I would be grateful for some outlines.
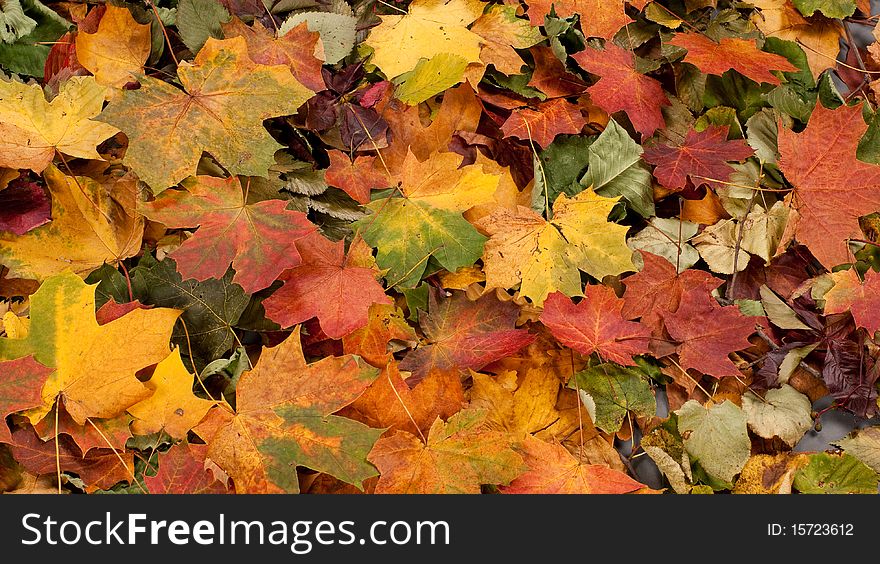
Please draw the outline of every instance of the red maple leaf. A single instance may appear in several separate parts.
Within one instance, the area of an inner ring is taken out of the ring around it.
[[[577,76],[569,72],[550,47],[542,46],[532,47],[529,51],[533,58],[535,67],[527,85],[538,89],[550,98],[579,95],[586,91],[587,85]]]
[[[661,106],[670,104],[659,82],[638,72],[634,65],[634,55],[630,52],[610,42],[606,42],[604,50],[588,48],[573,55],[574,59],[581,68],[600,77],[599,81],[588,89],[593,102],[608,113],[620,111],[626,112],[634,126],[643,136],[648,137],[665,124],[661,110]]]
[[[5,422],[6,415],[42,405],[42,388],[49,376],[54,370],[39,363],[32,356],[28,356],[14,360],[0,362],[0,374],[2,374],[2,385],[0,385],[0,442],[11,443],[13,438]]]
[[[420,325],[424,333],[426,343],[410,352],[400,363],[400,369],[412,372],[412,382],[420,381],[433,369],[444,371],[452,369],[464,370],[469,368],[477,370],[492,362],[510,355],[534,341],[535,337],[526,330],[514,328],[520,310],[513,302],[501,302],[492,295],[486,295],[473,302],[462,292],[454,292],[451,297],[441,299],[436,291],[429,294],[428,313],[420,315]]]
[[[625,301],[617,297],[611,288],[601,285],[587,285],[584,291],[584,298],[577,304],[560,292],[550,294],[544,304],[544,309],[540,317],[541,322],[547,327],[559,342],[585,355],[589,355],[596,351],[605,360],[612,361],[622,365],[634,365],[632,356],[648,353],[648,344],[651,333],[650,329],[639,323],[626,320],[621,313]]]
[[[325,179],[329,185],[338,187],[347,193],[353,199],[362,204],[369,203],[371,190],[387,187],[390,183],[388,175],[378,169],[374,168],[375,156],[358,156],[353,162],[341,152],[332,150],[328,152],[330,160],[330,166],[325,172]]]
[[[183,443],[172,448],[158,456],[158,471],[155,476],[144,476],[144,482],[151,494],[220,494],[229,493],[227,487],[215,477],[205,466],[205,459],[208,449],[207,445],[200,445]]]
[[[236,272],[232,280],[242,286],[247,293],[253,293],[269,286],[285,269],[298,265],[301,261],[295,242],[318,229],[301,212],[287,210],[287,200],[268,200],[250,204],[238,178],[234,176],[227,179],[204,176],[188,178],[183,184],[186,190],[166,190],[154,201],[142,205],[142,211],[147,218],[173,228],[192,228],[200,225],[199,230],[171,254],[183,279],[193,278],[200,281],[210,278],[222,278],[231,263]]]
[[[856,149],[867,128],[862,116],[861,106],[842,106],[835,110],[829,110],[817,103],[804,131],[798,134],[779,125],[778,143],[780,155],[779,168],[794,188],[791,202],[798,217],[790,217],[789,222],[795,221],[794,234],[796,239],[807,246],[815,257],[828,269],[853,260],[848,248],[848,239],[862,237],[858,217],[880,210],[880,166],[859,161],[856,157]]]
[[[769,71],[793,72],[800,70],[784,57],[759,50],[754,40],[725,37],[718,44],[702,34],[694,33],[676,34],[668,43],[688,50],[683,60],[696,66],[701,72],[718,76],[731,69],[759,83],[781,84],[780,80]]]
[[[359,237],[355,239],[346,257],[343,241],[331,242],[319,234],[313,234],[296,244],[303,260],[301,264],[283,273],[279,279],[285,284],[263,302],[268,317],[284,327],[289,327],[317,316],[321,328],[328,337],[338,339],[367,324],[369,307],[375,303],[392,303],[377,279],[378,272],[374,267],[371,251]]]
[[[679,342],[677,350],[681,367],[685,369],[694,369],[702,373],[711,375],[717,378],[741,375],[735,365],[728,357],[730,353],[751,347],[748,337],[755,331],[756,318],[744,316],[736,305],[720,307],[716,300],[703,288],[697,287],[684,292],[681,297],[681,303],[675,312],[662,315],[666,328],[672,338]]]
[[[706,183],[717,185],[713,180],[726,182],[734,169],[728,165],[726,161],[741,161],[754,154],[754,150],[743,140],[727,140],[728,126],[710,126],[700,133],[692,129],[688,131],[684,141],[680,146],[659,145],[646,149],[643,155],[644,160],[655,165],[654,175],[663,186],[673,189],[684,189],[689,176],[696,186]]]
[[[662,335],[663,314],[677,311],[684,293],[697,288],[708,294],[724,282],[705,271],[687,269],[678,275],[674,265],[664,258],[644,251],[639,251],[642,256],[644,265],[641,271],[622,280],[626,288],[623,298],[624,304],[621,312],[625,319],[641,318],[642,323],[652,328],[656,337]]]
[[[551,6],[558,18],[567,18],[576,14],[580,15],[582,31],[586,37],[599,37],[609,40],[624,26],[633,21],[625,12],[624,5],[624,0],[529,0],[527,15],[533,26],[542,26],[546,15],[550,14]]]
[[[578,134],[587,122],[577,106],[562,98],[558,98],[538,105],[537,109],[525,108],[515,110],[501,126],[504,137],[513,137],[523,140],[532,140],[545,149],[558,134]]]
[[[863,284],[853,268],[833,274],[835,286],[825,294],[825,314],[841,313],[846,311],[850,311],[858,327],[865,328],[871,336],[880,329],[880,274],[870,269],[865,273]]]

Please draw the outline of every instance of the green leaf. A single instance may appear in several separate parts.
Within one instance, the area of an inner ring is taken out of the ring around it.
[[[0,42],[0,66],[12,72],[42,78],[46,60],[50,50],[50,45],[46,44],[57,40],[67,31],[71,24],[66,20],[37,0],[20,0],[20,5],[25,16],[36,23],[31,32],[17,38],[13,43]],[[5,27],[1,21],[0,27]]]
[[[224,36],[220,25],[230,20],[230,15],[224,6],[215,0],[179,0],[177,7],[176,23],[181,39],[194,55],[200,50],[210,36],[221,40]]]
[[[285,20],[278,31],[278,37],[283,36],[289,31],[301,23],[306,21],[309,31],[319,33],[324,51],[324,63],[329,64],[336,64],[350,53],[355,43],[357,19],[349,15],[325,12],[303,12],[291,16]]]
[[[856,0],[792,0],[792,4],[805,16],[811,16],[817,11],[830,18],[837,19],[852,16],[856,8]]]
[[[277,408],[273,411],[283,420],[282,426],[297,430],[290,438],[271,437],[261,442],[257,447],[260,453],[267,458],[269,478],[277,485],[287,485],[287,491],[297,491],[295,466],[301,465],[328,474],[362,489],[363,481],[379,474],[374,466],[366,461],[367,456],[385,429],[374,429],[355,420],[333,415],[324,415],[316,410],[290,405]]]
[[[770,163],[776,163],[778,150],[777,140],[778,134],[778,124],[773,114],[772,110],[764,109],[752,116],[746,123],[746,141],[753,148],[758,159],[765,164]]]
[[[448,53],[440,53],[429,60],[423,59],[419,61],[413,71],[402,75],[403,81],[397,89],[396,94],[397,99],[409,105],[416,105],[427,100],[461,81],[468,63],[464,57]]]
[[[642,147],[633,141],[627,132],[612,119],[588,150],[588,158],[589,168],[579,183],[585,186],[592,186],[598,194],[607,197],[622,196],[629,204],[632,209],[644,217],[649,217],[655,214],[651,181],[652,176],[648,167],[641,159]]]
[[[596,411],[591,414],[597,427],[608,433],[613,433],[619,431],[628,412],[632,412],[638,416],[649,417],[655,415],[656,409],[655,399],[645,375],[639,369],[620,366],[614,363],[603,363],[578,373],[575,378],[569,385],[591,396]]]
[[[190,343],[193,355],[207,362],[217,359],[233,347],[236,341],[233,326],[248,304],[249,297],[239,285],[232,283],[233,271],[229,270],[222,279],[208,279],[203,282],[184,280],[176,270],[176,264],[170,257],[158,262],[149,254],[145,254],[136,268],[131,273],[135,297],[145,304],[183,310],[179,323],[175,325],[172,341],[180,345],[183,358],[188,361]]]
[[[6,0],[0,7],[0,40],[4,43],[13,43],[20,38],[29,34],[33,31],[37,24],[37,22],[25,14],[19,0]]]
[[[836,442],[835,444],[854,457],[875,471],[880,472],[880,427],[869,427],[857,431],[853,434]]]
[[[859,160],[869,163],[876,164],[880,164],[880,112],[875,112],[870,120],[868,128],[866,132],[859,142],[856,155]]]
[[[813,425],[810,413],[812,404],[806,396],[785,383],[781,388],[768,390],[763,399],[748,391],[743,396],[743,409],[747,415],[749,428],[758,436],[769,439],[778,437],[791,447],[795,445]]]
[[[742,469],[750,455],[751,445],[747,430],[747,415],[743,410],[728,400],[707,409],[695,400],[690,400],[675,412],[678,416],[678,428],[692,462],[697,462],[708,476],[730,487],[735,477]]]
[[[811,494],[878,494],[878,474],[859,460],[849,454],[835,455],[822,452],[810,455],[810,462],[795,474],[793,485],[799,492]]]
[[[572,190],[572,184],[577,182],[587,165],[589,155],[587,151],[596,138],[576,135],[558,135],[548,147],[540,152],[540,166],[543,167],[546,186],[543,185],[543,179],[536,169],[535,176],[535,184],[531,208],[541,215],[545,210],[547,202],[552,206],[559,194],[565,193],[569,196],[575,196],[583,187],[577,186]]]
[[[109,264],[105,264],[88,275],[85,281],[90,284],[98,284],[95,294],[96,308],[100,308],[102,306],[112,298],[117,303],[125,303],[130,301],[128,289],[128,284],[123,274],[119,272],[117,268]]]
[[[457,212],[435,208],[428,203],[401,198],[373,201],[366,206],[375,214],[353,223],[353,229],[361,229],[361,235],[368,244],[378,250],[376,261],[379,267],[388,271],[385,277],[389,285],[411,288],[417,285],[425,272],[429,258],[433,258],[451,273],[463,266],[469,266],[481,257],[486,237],[481,234]]]

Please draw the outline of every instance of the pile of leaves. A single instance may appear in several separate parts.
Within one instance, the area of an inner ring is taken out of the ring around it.
[[[880,48],[869,39],[877,21],[865,0],[409,0],[148,0],[134,3],[0,0],[0,490],[16,492],[161,493],[657,493],[877,493],[880,464],[880,427],[870,426],[878,409],[880,281]],[[850,413],[858,429],[820,453],[797,446],[816,433],[828,413]]]

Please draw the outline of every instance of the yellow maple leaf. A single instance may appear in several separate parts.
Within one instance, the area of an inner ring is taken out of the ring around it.
[[[373,29],[364,43],[374,49],[371,62],[375,65],[390,79],[413,70],[420,59],[430,59],[439,53],[448,53],[460,56],[470,63],[480,62],[481,37],[468,30],[466,26],[470,24],[480,16],[485,4],[477,0],[416,0],[409,5],[409,14],[381,16],[382,23]]]
[[[27,168],[41,173],[52,161],[56,151],[70,156],[87,159],[102,159],[96,150],[97,145],[118,132],[117,127],[91,120],[101,112],[106,90],[90,76],[71,77],[64,83],[59,93],[51,102],[47,101],[39,84],[26,85],[19,82],[0,79],[0,167]]]
[[[131,425],[132,432],[138,436],[163,431],[175,439],[184,439],[188,432],[202,420],[208,411],[217,402],[199,398],[193,394],[193,377],[183,364],[179,347],[175,349],[169,356],[158,364],[150,380],[146,382],[146,387],[154,392],[151,396],[126,410],[137,419]]]
[[[561,194],[554,204],[552,220],[548,221],[530,209],[519,205],[515,211],[502,208],[476,222],[476,226],[491,237],[486,243],[483,257],[488,287],[511,288],[520,285],[520,294],[532,300],[535,305],[541,305],[550,293],[558,290],[568,296],[582,296],[582,290],[579,270],[583,271],[598,279],[636,269],[631,260],[632,252],[625,244],[626,227],[607,221],[608,215],[619,198],[607,198],[598,195],[589,187],[571,199]]]
[[[83,276],[105,263],[114,264],[121,260],[135,255],[140,251],[144,226],[143,217],[133,212],[138,199],[137,181],[131,174],[110,175],[107,186],[100,184],[91,178],[83,176],[74,177],[65,175],[51,164],[45,171],[44,177],[52,197],[52,221],[20,236],[7,232],[0,232],[0,263],[8,267],[10,277],[41,280],[69,269]]]
[[[99,325],[95,316],[95,285],[88,285],[74,273],[66,272],[47,279],[30,299],[30,330],[20,338],[0,338],[0,360],[8,360],[33,355],[36,361],[54,370],[42,388],[42,406],[24,412],[35,425],[60,401],[75,422],[83,426],[88,418],[111,418],[122,414],[126,409],[151,395],[151,391],[137,379],[136,373],[168,356],[172,329],[181,311],[167,308],[138,309],[104,325]]]
[[[464,211],[475,206],[492,202],[502,175],[496,171],[486,173],[483,166],[477,163],[460,168],[461,156],[455,153],[448,152],[431,154],[425,161],[421,162],[409,151],[396,178],[402,191],[407,198],[424,202],[440,209]]]
[[[150,55],[151,39],[150,25],[137,23],[127,8],[107,4],[106,10],[99,23],[96,33],[85,33],[81,31],[76,36],[76,55],[81,65],[91,72],[99,84],[120,87],[134,80],[132,74],[140,71]]]

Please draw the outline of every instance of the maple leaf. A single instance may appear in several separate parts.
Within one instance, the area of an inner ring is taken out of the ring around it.
[[[222,278],[230,265],[236,270],[233,281],[250,293],[267,287],[286,269],[300,264],[301,258],[296,246],[298,240],[317,230],[302,212],[288,210],[286,200],[268,200],[250,204],[247,200],[247,187],[243,188],[237,176],[225,179],[206,176],[188,178],[183,184],[184,190],[166,191],[154,201],[142,204],[141,211],[148,218],[174,228],[191,228],[199,225],[199,231],[169,255],[175,259],[180,273],[184,279],[192,278],[203,281],[209,278]]]
[[[799,42],[805,47],[804,51],[812,74],[817,79],[824,70],[834,66],[840,49],[839,44],[843,31],[840,21],[816,15],[807,20],[796,10],[789,0],[752,0],[751,4],[760,9],[752,16],[752,20],[766,37],[777,37],[784,40]]]
[[[480,58],[486,65],[491,64],[499,71],[507,75],[518,75],[525,62],[514,49],[526,49],[542,41],[543,37],[538,29],[530,25],[528,21],[516,17],[516,10],[515,6],[492,5],[471,26],[470,31],[486,41],[481,50]]]
[[[382,303],[374,303],[369,306],[367,323],[362,327],[342,337],[343,349],[346,354],[356,354],[363,358],[367,363],[380,368],[385,367],[392,358],[391,351],[391,341],[397,341],[413,346],[417,339],[415,332],[408,324],[401,310],[393,305]]]
[[[94,449],[85,455],[67,435],[59,435],[56,450],[56,440],[42,442],[32,428],[20,428],[13,431],[11,449],[16,460],[30,472],[39,475],[56,475],[58,467],[65,471],[77,474],[90,490],[99,489],[108,489],[119,482],[132,479],[133,457],[132,453],[116,452],[110,449]]]
[[[843,105],[835,110],[829,110],[817,103],[805,128],[799,135],[784,127],[779,127],[779,168],[794,188],[791,201],[792,210],[798,217],[790,218],[788,229],[793,229],[795,238],[807,246],[815,257],[827,268],[853,261],[848,249],[848,239],[862,237],[857,217],[880,210],[880,167],[857,160],[856,148],[867,127],[862,118],[860,105],[852,106]]]
[[[624,0],[530,0],[528,4],[527,14],[533,26],[542,26],[546,15],[550,14],[551,6],[558,18],[568,18],[576,14],[581,15],[581,24],[585,37],[599,37],[609,40],[624,26],[633,21],[624,11]]]
[[[503,486],[499,488],[503,493],[510,494],[627,494],[647,487],[621,472],[601,465],[583,463],[576,458],[561,445],[549,443],[529,436],[518,445],[517,449],[522,455],[529,470],[511,482],[509,486]]]
[[[187,443],[182,443],[158,455],[158,471],[155,476],[144,476],[144,483],[151,494],[217,494],[228,493],[227,487],[213,476],[205,467],[206,446]]]
[[[587,89],[593,102],[609,114],[622,110],[627,114],[636,130],[646,138],[665,125],[660,106],[671,105],[659,82],[638,72],[635,68],[634,55],[628,51],[608,42],[603,50],[588,48],[572,56],[579,66],[585,70],[600,77],[599,81]]]
[[[706,74],[720,75],[731,69],[759,83],[780,84],[780,80],[771,71],[793,72],[800,70],[784,57],[759,50],[754,40],[726,37],[717,42],[713,41],[703,34],[694,33],[676,34],[666,43],[688,50],[683,61],[694,65]]]
[[[380,474],[375,493],[411,494],[479,493],[481,484],[508,484],[522,473],[523,467],[522,457],[512,450],[509,435],[488,429],[485,423],[486,410],[465,410],[454,415],[446,422],[438,419],[431,425],[426,443],[408,432],[398,431],[389,437],[378,439],[367,459],[378,468]]]
[[[0,232],[0,262],[9,268],[10,276],[40,280],[67,270],[85,275],[106,262],[114,264],[139,252],[144,225],[143,218],[134,213],[138,197],[136,181],[130,174],[111,179],[108,185],[102,185],[89,177],[65,175],[51,164],[45,171],[44,175],[52,200],[53,221],[19,236]]]
[[[525,108],[515,110],[500,128],[506,137],[514,137],[518,139],[532,141],[545,148],[550,145],[558,134],[578,134],[587,122],[576,105],[560,98],[538,105],[536,110]]]
[[[461,410],[464,402],[464,395],[459,374],[457,370],[445,371],[435,370],[430,372],[419,382],[411,388],[401,376],[396,362],[390,361],[378,378],[351,404],[338,414],[362,422],[374,428],[383,428],[389,431],[405,431],[414,435],[427,432],[438,417],[445,420]]]
[[[123,162],[157,193],[193,174],[204,151],[208,152],[233,175],[265,176],[273,164],[275,151],[282,148],[263,127],[263,119],[292,114],[313,94],[292,76],[287,66],[255,64],[248,56],[245,38],[237,37],[225,40],[209,38],[192,63],[182,62],[177,71],[183,90],[151,77],[140,77],[141,89],[123,90],[120,98],[110,103],[100,115],[100,121],[117,126],[130,140]],[[155,159],[156,154],[164,155],[163,159]]]
[[[627,321],[621,313],[625,301],[617,297],[612,289],[601,285],[587,285],[584,290],[584,297],[577,305],[560,292],[555,292],[546,298],[540,319],[559,342],[586,355],[596,352],[605,360],[628,366],[635,365],[632,356],[648,353],[648,342],[651,333],[650,329],[636,322]]]
[[[193,377],[183,364],[178,347],[169,356],[158,364],[151,378],[145,384],[152,392],[151,396],[131,406],[126,410],[136,418],[131,427],[134,434],[143,435],[163,431],[172,437],[178,439],[185,438],[190,429],[197,425],[216,402],[199,398],[193,394]]]
[[[52,370],[36,361],[31,355],[14,360],[0,361],[0,371],[3,375],[2,387],[0,387],[0,419],[5,419],[7,415],[40,406],[42,402],[41,390]],[[0,427],[0,442],[11,443],[13,438],[5,422]]]
[[[136,372],[165,358],[169,352],[168,344],[172,328],[180,312],[176,310],[163,308],[134,310],[121,318],[101,326],[96,322],[94,301],[95,287],[86,284],[73,273],[63,273],[47,279],[31,297],[30,331],[21,338],[0,338],[0,359],[7,360],[32,355],[37,362],[54,370],[42,388],[42,405],[27,413],[32,422],[38,422],[56,403],[61,403],[76,423],[82,425],[89,417],[110,418],[119,415],[129,407],[152,394],[135,376]]]
[[[366,456],[382,431],[369,428],[361,423],[331,414],[351,403],[376,379],[379,370],[365,365],[356,357],[327,357],[308,365],[303,356],[298,327],[282,344],[264,350],[254,370],[243,373],[236,388],[236,411],[231,414],[227,407],[214,407],[196,431],[208,444],[208,458],[221,467],[233,480],[237,493],[298,493],[299,487],[295,468],[300,465],[330,474],[360,488],[364,479],[375,475],[375,471],[366,461]]]
[[[150,24],[139,24],[132,16],[128,8],[108,5],[99,22],[95,33],[87,33],[81,29],[76,36],[76,56],[82,66],[92,73],[99,84],[122,88],[126,83],[135,81],[135,74],[140,73],[150,54],[151,46]]]
[[[865,328],[870,336],[880,330],[880,317],[877,313],[880,309],[880,274],[870,269],[865,273],[864,282],[860,280],[854,268],[835,272],[831,274],[834,285],[824,296],[825,302],[825,315],[850,311],[857,326]]]
[[[319,33],[309,31],[308,24],[304,22],[297,25],[284,34],[277,37],[271,31],[267,30],[259,20],[255,20],[252,27],[248,26],[238,18],[232,18],[229,22],[221,23],[221,27],[226,38],[242,36],[247,44],[248,57],[256,63],[263,65],[287,65],[294,77],[304,86],[314,92],[324,90],[325,86],[322,74],[322,60],[314,55],[320,37]]]
[[[675,189],[685,189],[688,177],[697,186],[706,183],[716,186],[720,185],[716,181],[726,182],[734,171],[727,161],[742,161],[754,154],[754,150],[742,140],[727,140],[728,126],[710,126],[703,131],[689,130],[684,142],[679,146],[659,145],[646,149],[643,155],[644,160],[655,165],[654,176],[665,187]]]
[[[46,191],[37,183],[15,178],[0,193],[0,232],[9,232],[15,235],[23,235],[29,231],[50,221],[51,217],[51,203]]]
[[[642,323],[655,329],[655,336],[659,333],[656,328],[662,324],[663,314],[678,311],[683,295],[693,290],[708,294],[723,283],[723,280],[716,278],[708,272],[697,270],[686,270],[678,274],[674,265],[667,260],[657,255],[640,250],[644,266],[639,272],[622,280],[626,288],[623,298],[621,313],[625,319],[641,318]]]
[[[377,279],[380,274],[376,269],[371,249],[358,236],[352,243],[346,256],[343,240],[333,243],[322,236],[314,234],[298,242],[297,246],[303,263],[283,273],[279,279],[283,282],[282,286],[263,302],[268,317],[283,327],[289,327],[317,316],[323,332],[330,338],[338,339],[366,325],[368,321],[368,312],[371,305],[392,302]]]
[[[93,77],[72,77],[63,84],[59,93],[51,102],[47,101],[39,84],[26,85],[19,82],[0,79],[0,167],[27,168],[41,173],[52,161],[57,152],[84,159],[100,159],[96,146],[119,131],[116,127],[93,120],[101,111],[105,95],[105,87],[99,85]]]
[[[391,182],[386,174],[374,166],[377,156],[358,156],[353,161],[344,156],[341,152],[331,150],[328,154],[330,161],[330,166],[325,173],[325,180],[329,184],[340,188],[356,201],[362,204],[369,203],[371,190],[383,188]]]
[[[664,323],[671,337],[681,343],[677,348],[681,367],[686,370],[692,368],[698,371],[718,378],[741,375],[734,364],[728,357],[728,354],[751,346],[748,338],[755,330],[756,319],[742,314],[737,306],[719,306],[713,297],[703,288],[698,287],[682,293],[680,305],[674,313],[663,314]]]
[[[571,96],[585,92],[587,85],[577,76],[568,72],[564,64],[556,55],[550,47],[536,46],[529,50],[534,62],[535,68],[527,85],[538,89],[550,98],[561,96]]]
[[[419,380],[435,369],[443,371],[453,369],[479,369],[492,362],[515,352],[533,342],[534,338],[526,329],[515,329],[515,323],[520,310],[513,302],[501,302],[492,295],[486,295],[473,302],[463,292],[453,292],[449,298],[440,299],[439,293],[431,291],[428,297],[428,313],[419,315],[420,325],[425,336],[425,343],[408,354],[400,364],[400,369],[412,372],[415,379]]]
[[[511,288],[518,286],[520,294],[540,306],[551,292],[559,291],[568,296],[581,296],[582,290],[579,269],[597,278],[636,269],[631,260],[632,251],[625,245],[624,239],[627,227],[607,222],[608,215],[619,198],[604,198],[588,188],[570,199],[563,194],[554,202],[552,219],[548,221],[528,208],[518,206],[515,213],[504,208],[476,222],[479,228],[490,235],[483,257],[488,287]]]
[[[381,24],[371,30],[364,44],[374,49],[371,61],[390,79],[413,70],[420,59],[430,59],[441,53],[448,53],[460,56],[468,63],[480,62],[480,51],[481,37],[465,28],[482,14],[485,4],[477,0],[416,0],[410,4],[406,15],[380,15]]]
[[[56,428],[55,415],[55,406],[46,417],[33,426],[41,440],[46,441],[52,439],[58,434],[64,434],[70,437],[85,455],[93,449],[110,448],[120,451],[125,450],[128,439],[132,437],[130,426],[133,418],[127,413],[108,419],[89,418],[83,426],[73,420],[62,405],[58,415],[58,422]]]
[[[487,422],[490,428],[506,431],[515,437],[522,437],[533,434],[540,438],[565,440],[572,432],[584,427],[583,421],[579,421],[577,413],[557,408],[562,382],[555,371],[547,367],[530,367],[521,370],[522,376],[518,376],[517,372],[509,371],[502,372],[494,377],[483,374],[472,372],[473,385],[470,390],[470,407],[488,409]]]

